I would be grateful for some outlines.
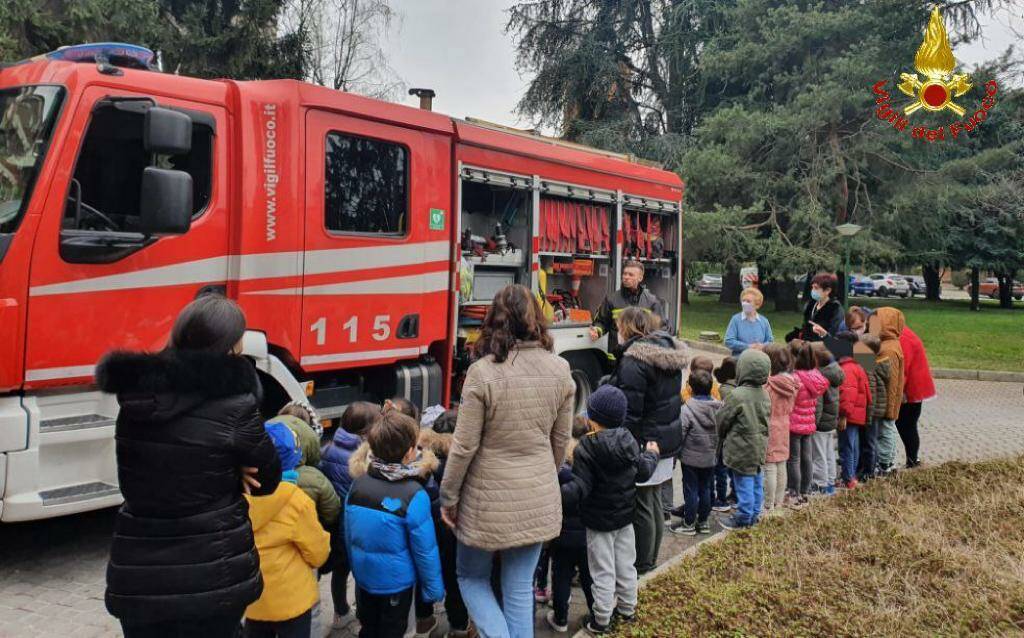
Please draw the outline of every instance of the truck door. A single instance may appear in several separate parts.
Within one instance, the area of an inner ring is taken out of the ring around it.
[[[98,358],[113,348],[152,350],[163,348],[177,313],[206,287],[223,288],[228,274],[227,187],[224,140],[218,137],[227,130],[226,113],[219,107],[121,92],[114,96],[109,89],[94,87],[84,92],[75,113],[71,131],[61,149],[56,179],[51,182],[33,253],[29,293],[25,377],[27,386],[80,383],[91,378]],[[190,228],[185,234],[149,238],[139,232],[140,201],[148,195],[141,190],[143,169],[149,166],[185,171],[192,175],[194,211]],[[180,155],[162,155],[148,151],[143,136],[146,111],[157,104],[188,114],[192,124],[191,151]]]
[[[450,190],[452,182],[449,138],[441,134],[409,129],[321,111],[309,111],[306,122],[306,211],[302,317],[301,366],[308,371],[382,364],[417,358],[446,339],[450,296],[451,235]]]

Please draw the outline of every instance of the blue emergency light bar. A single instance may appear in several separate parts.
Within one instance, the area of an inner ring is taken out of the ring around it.
[[[48,59],[75,62],[99,63],[105,62],[115,66],[135,68],[145,70],[155,69],[153,63],[155,56],[154,51],[138,45],[110,42],[66,46],[45,55]]]

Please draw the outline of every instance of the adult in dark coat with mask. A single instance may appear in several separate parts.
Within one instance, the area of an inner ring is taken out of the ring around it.
[[[116,393],[120,409],[116,426],[116,450],[119,482],[125,501],[117,515],[107,573],[106,606],[120,620],[126,636],[235,636],[245,608],[260,597],[263,586],[244,491],[259,495],[273,493],[280,480],[280,462],[260,417],[261,388],[253,365],[239,354],[246,320],[237,305],[221,296],[207,295],[191,303],[177,317],[167,349],[157,353],[114,352],[107,355],[97,367],[97,380],[102,391]]]
[[[833,296],[837,285],[835,276],[827,273],[817,274],[812,280],[811,289],[811,299],[805,307],[803,315],[804,323],[797,336],[805,341],[811,342],[822,341],[826,335],[834,336],[840,332],[844,317],[844,311],[842,305]]]

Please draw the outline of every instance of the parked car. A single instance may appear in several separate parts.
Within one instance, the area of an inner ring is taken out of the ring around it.
[[[716,274],[704,274],[696,285],[696,292],[699,294],[720,294],[722,290],[722,275]]]
[[[922,276],[903,276],[908,282],[910,286],[910,290],[911,298],[919,294],[924,296],[926,293],[926,283]]]
[[[894,273],[877,273],[868,276],[873,285],[873,289],[869,296],[887,297],[894,295],[906,298],[910,296],[910,284],[901,276]]]
[[[875,288],[874,282],[868,277],[861,275],[853,275],[851,278],[850,292],[851,296],[870,296],[874,294]]]
[[[979,296],[987,296],[992,299],[998,299],[999,295],[999,286],[998,279],[993,277],[982,279],[979,284]],[[1019,301],[1024,299],[1024,284],[1018,281],[1014,281],[1011,294],[1013,298]],[[972,287],[970,283],[968,283],[965,289],[970,295]]]

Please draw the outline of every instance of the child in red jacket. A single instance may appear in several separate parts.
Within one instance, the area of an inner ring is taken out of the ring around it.
[[[845,375],[845,379],[840,387],[839,424],[839,449],[841,461],[841,479],[846,488],[851,489],[857,486],[857,468],[859,457],[860,431],[868,422],[871,399],[870,384],[866,371],[850,356],[844,356],[838,361]],[[857,334],[846,331],[838,334],[836,338],[856,344],[859,340]]]

